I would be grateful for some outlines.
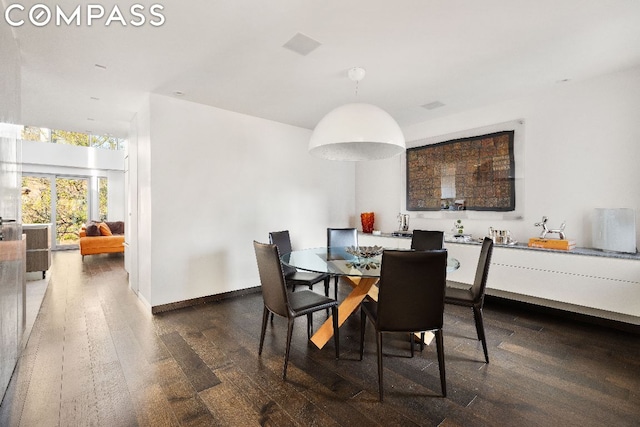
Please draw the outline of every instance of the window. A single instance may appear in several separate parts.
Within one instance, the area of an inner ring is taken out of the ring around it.
[[[124,141],[118,138],[112,136],[104,135],[100,136],[96,135],[90,135],[90,146],[99,148],[103,148],[112,150],[116,150],[123,149],[122,145]]]
[[[25,141],[46,142],[79,146],[86,147],[93,147],[114,150],[125,150],[126,140],[109,135],[93,135],[89,133],[75,132],[55,129],[51,130],[50,129],[31,126],[24,126],[21,132],[20,138]]]
[[[59,130],[51,130],[51,142],[60,144],[64,144],[87,147],[89,146],[89,135],[84,133],[74,132]]]
[[[56,245],[70,245],[79,243],[79,233],[82,225],[86,224],[88,215],[88,178],[60,177],[56,177],[55,181],[56,185],[56,215],[55,219],[56,239]]]
[[[71,248],[77,247],[80,228],[90,220],[107,220],[108,182],[107,177],[67,176],[44,174],[40,175],[24,175],[22,179],[22,223],[27,224],[33,224],[52,223],[52,239],[54,249]]]
[[[51,132],[49,129],[30,126],[24,126],[21,132],[20,139],[25,141],[46,142],[51,142]]]
[[[50,178],[46,177],[28,176],[23,176],[22,181],[22,222],[28,224],[43,224],[51,222],[51,189]]]
[[[98,178],[98,189],[99,211],[99,219],[102,221],[106,221],[108,218],[108,182],[107,178]]]

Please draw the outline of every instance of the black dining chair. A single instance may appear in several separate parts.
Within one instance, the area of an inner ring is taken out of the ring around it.
[[[327,228],[327,247],[339,247],[358,246],[358,237],[356,228]],[[337,301],[339,276],[335,275],[334,278],[334,297]]]
[[[432,230],[413,230],[411,244],[411,249],[416,250],[438,250],[444,248],[444,232]],[[424,350],[424,332],[422,332],[420,342],[420,351]],[[416,339],[413,334],[409,337],[412,342]]]
[[[325,273],[304,272],[283,264],[283,270],[285,277],[286,284],[292,287],[292,291],[295,291],[296,286],[305,286],[312,289],[315,284],[322,282],[324,283],[324,292],[325,296],[329,297],[329,290],[330,276]],[[288,230],[273,232],[269,232],[269,237],[270,243],[275,244],[278,248],[280,254],[284,254],[292,252],[292,247],[290,239],[290,235]]]
[[[383,377],[382,340],[383,332],[400,332],[435,331],[442,393],[446,397],[446,386],[443,339],[442,329],[443,325],[444,297],[446,278],[447,250],[419,251],[385,250],[382,256],[382,263],[380,276],[378,302],[366,301],[361,302],[361,318],[360,361],[364,354],[364,337],[367,317],[372,323],[376,331],[379,389],[380,401],[383,401]],[[411,354],[413,357],[413,342],[411,342]]]
[[[418,250],[432,250],[443,249],[444,245],[444,232],[440,231],[426,230],[413,230],[412,234],[411,249]]]
[[[276,244],[265,244],[254,241],[254,249],[256,256],[264,303],[261,334],[258,354],[261,356],[269,313],[287,318],[288,324],[285,357],[283,371],[283,379],[286,379],[287,368],[294,322],[296,317],[307,315],[307,330],[308,338],[311,338],[313,330],[313,321],[312,316],[314,312],[331,308],[333,317],[333,325],[336,359],[339,359],[339,337],[337,301],[309,290],[305,290],[289,293],[287,289],[279,253]]]
[[[474,281],[471,287],[467,284],[448,280],[445,293],[445,303],[462,306],[471,307],[474,314],[475,323],[478,340],[482,342],[486,363],[489,363],[487,345],[483,319],[483,307],[485,291],[493,247],[493,240],[486,236],[483,241]]]

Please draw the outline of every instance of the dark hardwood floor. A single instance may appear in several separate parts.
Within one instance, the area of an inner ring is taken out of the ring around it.
[[[433,345],[410,359],[407,336],[387,337],[385,345],[385,403],[378,403],[374,333],[368,328],[364,361],[358,361],[359,318],[352,315],[341,329],[341,360],[335,361],[332,341],[320,351],[307,341],[304,317],[296,321],[287,381],[281,379],[287,322],[277,317],[268,329],[262,356],[257,355],[262,306],[260,293],[151,316],[129,289],[121,255],[81,257],[76,251],[55,253],[49,286],[29,340],[0,409],[0,426],[254,426],[393,426],[425,425],[430,426],[640,426],[640,337],[633,334],[488,303],[484,310],[491,364],[483,363],[482,347],[476,339],[471,310],[448,305],[445,310],[445,349],[448,398],[441,398],[437,359]],[[326,318],[322,312],[315,316],[316,328]]]

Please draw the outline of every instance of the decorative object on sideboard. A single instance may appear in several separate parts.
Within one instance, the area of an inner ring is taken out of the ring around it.
[[[543,216],[542,221],[534,224],[537,227],[542,227],[542,231],[539,238],[530,238],[528,244],[529,247],[564,250],[570,250],[574,249],[576,245],[575,241],[566,239],[564,231],[566,224],[564,220],[558,229],[550,229],[547,225],[548,217]],[[550,233],[554,234],[558,234],[559,238],[553,238],[549,239],[545,237]]]
[[[511,237],[510,230],[502,230],[494,229],[493,227],[489,227],[488,231],[489,231],[488,237],[491,238],[496,245],[510,245],[516,243]]]
[[[472,242],[473,240],[472,235],[470,234],[461,234],[463,235],[455,234],[451,234],[445,233],[444,237],[444,241],[446,242],[461,243]],[[481,242],[484,239],[482,238],[478,240]]]
[[[360,218],[361,216],[362,231],[365,233],[372,233],[374,228],[374,224],[375,216],[373,212],[363,212],[365,213],[361,213]]]
[[[409,228],[409,214],[405,214],[399,213],[397,219],[398,217],[399,228],[398,226],[398,231],[405,232],[407,232]]]
[[[453,234],[449,236],[445,235],[445,240],[452,242],[468,242],[472,241],[472,234],[465,234],[464,225],[461,219],[457,219],[454,223],[451,231]]]
[[[534,224],[537,227],[542,227],[542,231],[540,235],[540,239],[545,239],[546,235],[550,233],[555,233],[559,234],[559,239],[566,239],[564,231],[566,224],[564,220],[558,229],[549,229],[547,225],[548,217],[543,216],[542,221]]]
[[[362,103],[351,103],[337,107],[331,111],[318,122],[311,136],[309,143],[309,152],[313,155],[330,160],[360,161],[365,160],[375,160],[393,157],[405,151],[405,140],[402,132],[396,121],[384,110],[374,105]],[[349,78],[356,83],[356,96],[357,94],[358,82],[364,78],[365,70],[359,67],[354,67],[348,71]]]
[[[637,253],[636,240],[636,219],[635,210],[630,208],[596,208],[593,213],[592,220],[592,244],[595,249],[611,252],[633,253]]]
[[[529,247],[538,248],[549,249],[566,250],[570,250],[575,249],[576,245],[575,240],[559,239],[552,239],[534,238],[530,238],[528,245]]]
[[[452,230],[454,233],[454,234],[459,236],[464,234],[464,226],[461,219],[459,219],[455,221],[454,226]]]

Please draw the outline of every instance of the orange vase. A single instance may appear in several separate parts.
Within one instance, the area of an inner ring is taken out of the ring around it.
[[[364,212],[366,213],[361,213],[361,217],[362,231],[365,233],[372,233],[374,228],[374,213],[372,212]]]

